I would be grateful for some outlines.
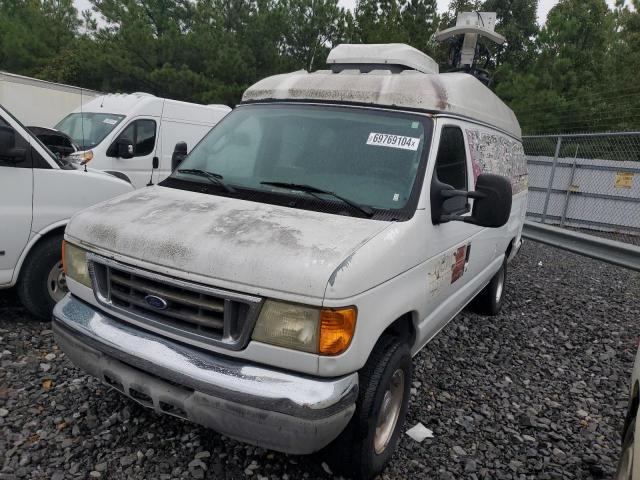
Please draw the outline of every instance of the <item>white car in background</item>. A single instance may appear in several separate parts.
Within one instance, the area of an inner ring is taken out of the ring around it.
[[[55,302],[63,297],[67,290],[61,262],[61,247],[64,229],[71,216],[79,210],[115,196],[133,190],[133,185],[103,172],[80,169],[58,159],[41,142],[4,108],[0,105],[0,220],[3,229],[0,235],[0,289],[17,286],[18,294],[25,307],[38,318],[49,319]]]
[[[71,137],[81,150],[72,155],[71,159],[83,164],[90,163],[91,167],[109,172],[129,181],[137,188],[163,180],[176,167],[177,163],[187,152],[187,148],[196,145],[212,127],[232,110],[226,105],[202,105],[155,97],[147,93],[109,94],[98,97],[83,105],[60,121],[55,128]]]

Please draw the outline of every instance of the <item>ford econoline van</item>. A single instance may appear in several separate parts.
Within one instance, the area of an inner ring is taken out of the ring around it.
[[[507,266],[520,247],[527,195],[527,176],[519,125],[512,111],[475,77],[464,73],[439,74],[434,60],[406,45],[341,45],[330,51],[328,70],[277,75],[260,81],[245,91],[241,105],[227,116],[191,151],[179,167],[162,183],[76,214],[65,231],[65,257],[70,294],[55,307],[53,325],[58,344],[74,363],[144,406],[207,426],[233,438],[283,452],[305,454],[324,449],[332,467],[363,479],[381,472],[401,436],[412,384],[412,358],[466,305],[483,314],[496,315],[503,303]]]
[[[232,109],[224,105],[201,105],[160,98],[146,93],[112,94],[100,96],[86,103],[59,122],[55,128],[71,137],[76,144],[80,145],[80,150],[69,157],[82,165],[89,164],[92,168],[107,171],[129,181],[137,188],[152,184],[166,177],[174,167],[172,160],[177,144],[190,148],[200,141],[209,130]]]

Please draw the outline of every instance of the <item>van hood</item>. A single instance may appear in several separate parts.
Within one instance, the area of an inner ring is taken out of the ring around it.
[[[132,192],[84,210],[73,217],[66,229],[67,236],[82,243],[148,264],[151,270],[173,269],[194,276],[210,278],[214,287],[217,280],[238,285],[238,289],[257,294],[266,289],[323,299],[328,281],[344,260],[388,226],[388,222],[302,210],[156,186]]]

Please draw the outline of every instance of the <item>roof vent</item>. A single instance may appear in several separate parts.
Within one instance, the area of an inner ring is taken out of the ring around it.
[[[328,55],[327,62],[331,69],[335,73],[345,70],[357,70],[363,73],[368,73],[374,70],[386,70],[396,74],[406,70],[414,70],[428,74],[436,74],[440,71],[437,63],[430,57],[418,50],[405,44],[341,44],[332,49]]]

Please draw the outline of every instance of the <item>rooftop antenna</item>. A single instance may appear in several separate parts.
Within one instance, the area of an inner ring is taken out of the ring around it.
[[[456,26],[435,33],[435,39],[440,42],[450,42],[452,71],[462,71],[473,75],[486,85],[490,85],[491,79],[487,68],[491,58],[491,53],[481,40],[484,38],[496,44],[501,45],[506,42],[506,38],[495,32],[495,28],[497,16],[496,12],[460,12],[457,17]],[[486,61],[482,67],[477,66],[482,55],[486,55]]]

